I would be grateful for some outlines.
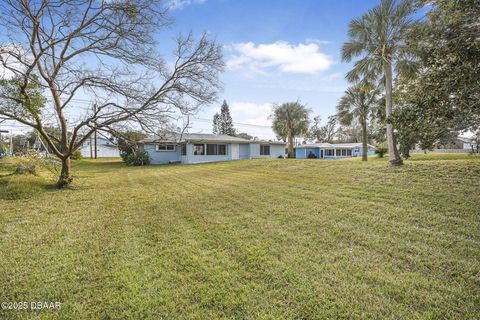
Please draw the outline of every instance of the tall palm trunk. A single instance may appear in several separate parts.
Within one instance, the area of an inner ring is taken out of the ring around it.
[[[288,132],[288,158],[293,158],[293,136],[290,130]]]
[[[362,135],[362,161],[368,161],[368,144],[367,125],[367,119],[366,115],[362,115],[361,117]]]
[[[386,116],[387,122],[386,126],[387,140],[388,148],[389,160],[392,165],[400,165],[403,163],[401,159],[396,145],[396,141],[394,135],[393,126],[390,121],[390,117],[392,113],[392,67],[391,62],[387,62],[384,67],[385,79],[385,84],[386,112]]]

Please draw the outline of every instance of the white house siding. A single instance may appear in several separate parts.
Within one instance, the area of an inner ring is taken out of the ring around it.
[[[270,146],[270,158],[278,158],[282,156],[283,158],[285,155],[285,151],[286,145],[272,144]]]
[[[253,158],[279,158],[280,156],[284,157],[285,155],[285,151],[286,145],[279,144],[257,143],[252,143],[250,146],[250,157]],[[260,145],[270,145],[270,155],[260,155]]]
[[[149,154],[151,161],[152,164],[164,164],[169,163],[173,161],[180,161],[181,159],[181,147],[180,145],[176,145],[174,151],[157,151],[156,149],[156,145],[154,144],[147,144],[143,146],[143,150]]]
[[[97,158],[114,157],[120,157],[120,153],[118,147],[115,142],[111,140],[104,137],[97,137]],[[83,157],[88,158],[95,156],[95,150],[94,140],[92,136],[91,138],[86,140],[82,145],[79,150]]]
[[[113,146],[105,146],[97,145],[97,158],[116,157],[120,157],[119,151],[117,147]],[[82,156],[82,157],[87,158],[93,157],[95,156],[94,145],[90,150],[90,145],[81,145],[83,146],[79,149]]]
[[[234,160],[257,158],[277,158],[285,155],[285,145],[280,144],[258,143],[241,143],[243,142],[236,143],[216,141],[204,141],[200,142],[188,142],[186,145],[186,155],[181,155],[181,145],[176,145],[175,151],[156,151],[156,142],[140,144],[140,149],[145,151],[150,157],[152,164],[164,164],[178,161],[182,163],[189,164]],[[227,149],[227,155],[193,155],[194,144],[211,144],[225,144]],[[260,144],[270,144],[270,155],[260,155]]]

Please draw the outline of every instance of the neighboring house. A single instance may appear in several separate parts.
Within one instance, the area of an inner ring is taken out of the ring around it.
[[[145,151],[150,157],[152,164],[176,163],[196,163],[261,158],[274,158],[285,157],[285,149],[286,143],[282,142],[262,141],[249,140],[227,135],[203,134],[193,134],[186,133],[182,134],[168,134],[168,136],[142,139],[139,144],[139,149]]]
[[[472,138],[467,138],[461,137],[457,138],[460,139],[463,143],[463,149],[473,150],[477,150],[477,137],[475,136],[470,137]]]
[[[113,139],[109,139],[105,137],[101,136],[97,136],[97,158],[114,157],[120,157],[119,149],[115,140]],[[80,150],[82,157],[87,158],[91,158],[95,157],[95,146],[94,137],[92,136],[84,142],[79,150]]]
[[[472,140],[468,138],[462,137],[458,137],[454,138],[449,141],[445,144],[440,144],[436,146],[439,149],[471,149],[471,144]]]
[[[295,147],[295,152],[296,158],[304,159],[307,158],[330,159],[342,158],[357,157],[361,156],[363,147],[361,143],[344,143],[340,144],[320,143],[313,144],[306,144]],[[374,146],[368,144],[368,150],[367,155],[374,155]]]

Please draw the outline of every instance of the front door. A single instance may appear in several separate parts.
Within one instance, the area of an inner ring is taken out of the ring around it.
[[[239,158],[239,145],[237,144],[231,144],[231,156],[232,160],[238,160]]]
[[[248,159],[250,158],[249,154],[250,150],[250,144],[239,144],[239,159]]]

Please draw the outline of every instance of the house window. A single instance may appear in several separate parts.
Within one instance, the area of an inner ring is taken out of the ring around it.
[[[217,145],[215,144],[207,144],[207,155],[216,155],[217,153]]]
[[[205,155],[205,145],[203,144],[194,144],[193,149],[193,154],[196,155]]]
[[[270,146],[268,145],[260,145],[260,155],[270,155]]]
[[[341,156],[342,149],[341,151],[341,149],[337,149],[336,152],[336,156]]]
[[[326,149],[325,152],[325,156],[334,156],[334,150],[332,149]]]
[[[224,144],[207,144],[206,151],[207,149],[207,155],[226,155],[226,145]]]
[[[175,151],[175,145],[168,145],[164,144],[166,145],[157,145],[156,151]]]
[[[187,154],[187,149],[186,144],[183,144],[181,147],[181,154],[182,156],[186,156]]]
[[[352,156],[352,151],[353,150],[350,149],[346,150],[346,156]]]
[[[227,146],[224,144],[220,144],[216,146],[218,146],[218,155],[227,155]]]

